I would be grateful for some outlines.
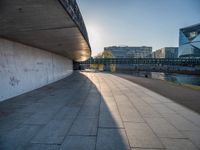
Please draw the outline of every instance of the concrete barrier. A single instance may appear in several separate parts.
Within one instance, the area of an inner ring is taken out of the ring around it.
[[[0,37],[0,101],[13,97],[32,90],[43,86],[63,78],[71,74],[73,70],[72,60],[62,56],[36,48],[19,43],[4,39]]]

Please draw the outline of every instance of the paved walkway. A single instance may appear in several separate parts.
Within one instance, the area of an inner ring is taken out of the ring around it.
[[[157,93],[172,100],[177,103],[194,111],[200,114],[200,90],[195,90],[187,87],[181,86],[171,82],[155,79],[141,77],[137,77],[133,75],[127,74],[116,73],[115,75],[116,75],[123,78],[133,82],[140,85]]]
[[[164,149],[169,150],[195,150],[200,149],[200,115],[168,99],[138,85],[126,80],[110,74],[100,73],[82,72],[84,73],[75,73],[70,77],[34,91],[11,99],[0,103],[0,150],[19,150],[23,149],[30,150],[119,150],[143,150],[147,149],[152,150]]]

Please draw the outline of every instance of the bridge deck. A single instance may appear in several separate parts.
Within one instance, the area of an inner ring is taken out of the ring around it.
[[[200,59],[198,58],[93,58],[95,59],[91,58],[86,61],[80,62],[80,64],[149,64],[166,65],[172,65],[189,66],[196,66],[200,65]]]
[[[59,149],[64,150],[91,150],[95,149],[100,150],[121,150],[125,149],[138,150],[148,149],[187,150],[196,150],[200,148],[200,115],[168,99],[138,85],[110,74],[86,72],[81,73],[75,73],[70,77],[34,91],[11,99],[0,103],[0,150],[14,150],[18,149],[35,150],[55,150]]]

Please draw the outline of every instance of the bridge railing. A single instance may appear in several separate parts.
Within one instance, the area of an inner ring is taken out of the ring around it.
[[[76,0],[59,0],[62,4],[73,20],[77,25],[79,28],[81,32],[85,38],[88,43],[89,46],[89,41],[88,34],[86,29],[85,24],[83,20],[83,18],[80,11],[77,2],[76,4]]]
[[[169,65],[180,65],[184,66],[191,65],[200,65],[200,58],[91,58],[86,61],[82,62],[79,63],[82,64],[152,64]]]

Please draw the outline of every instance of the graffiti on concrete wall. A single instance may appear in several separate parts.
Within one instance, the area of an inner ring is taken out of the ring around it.
[[[12,86],[17,86],[19,84],[20,80],[16,79],[13,75],[11,78],[10,76],[10,80],[9,84]]]

